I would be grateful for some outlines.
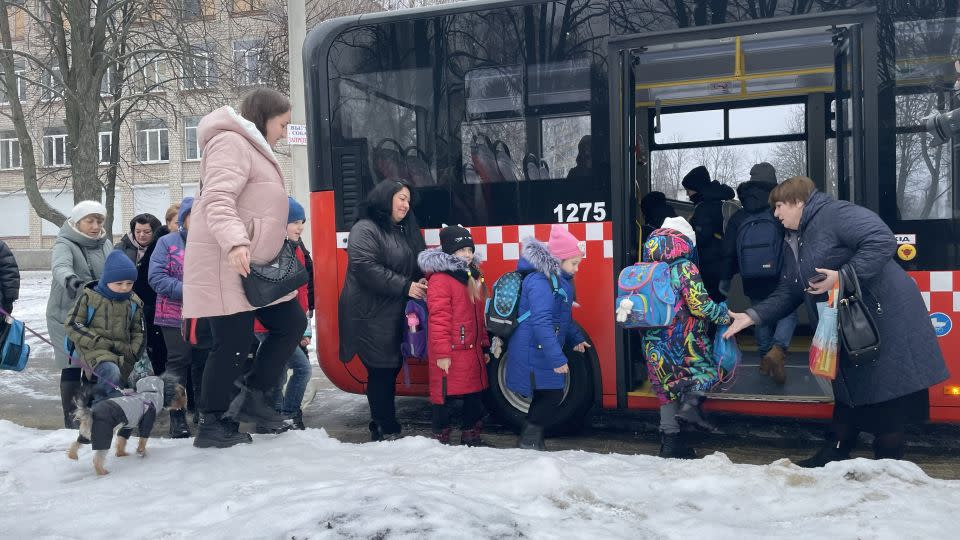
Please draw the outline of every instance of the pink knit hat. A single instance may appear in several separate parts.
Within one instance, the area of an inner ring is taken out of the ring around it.
[[[559,225],[553,224],[551,230],[550,238],[548,242],[548,247],[550,254],[561,261],[567,259],[584,256],[580,249],[578,240],[565,228]]]

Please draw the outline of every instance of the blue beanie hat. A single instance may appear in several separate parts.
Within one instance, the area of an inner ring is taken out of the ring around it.
[[[305,211],[302,205],[291,197],[288,197],[289,208],[288,211],[288,219],[287,223],[292,223],[296,221],[306,221]]]
[[[180,227],[183,227],[183,224],[186,218],[191,212],[194,201],[194,197],[186,197],[182,200],[180,208],[178,212],[177,222]]]
[[[102,275],[99,281],[100,286],[107,286],[105,284],[122,281],[136,281],[138,276],[137,268],[127,255],[121,250],[114,250],[107,256],[104,266]]]

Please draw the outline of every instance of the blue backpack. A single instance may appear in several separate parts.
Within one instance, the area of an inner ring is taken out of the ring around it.
[[[401,354],[406,359],[418,359],[426,361],[428,349],[427,338],[427,330],[428,318],[427,307],[424,301],[412,299],[407,302],[405,309],[404,329],[401,344]]]
[[[484,312],[486,326],[489,333],[499,337],[506,342],[519,325],[531,315],[529,311],[522,314],[518,313],[525,274],[514,270],[503,275],[493,284],[490,297],[486,301]],[[550,281],[554,294],[561,294],[562,292],[556,275],[550,274]]]
[[[745,279],[771,278],[780,276],[782,261],[782,255],[784,240],[782,226],[769,210],[749,215],[739,226],[737,237],[738,263],[741,277]]]
[[[64,341],[64,346],[71,364],[74,365],[74,360],[81,360],[74,355],[76,348],[75,343],[70,340],[68,336],[65,336]],[[96,309],[94,307],[87,305],[87,314],[85,322],[85,325],[89,325],[95,313]],[[137,312],[137,305],[130,301],[130,320],[133,321]]]
[[[668,326],[676,316],[679,302],[676,292],[671,285],[670,264],[662,262],[640,262],[622,270],[618,278],[618,295],[615,302],[616,320],[625,328],[655,328]]]
[[[21,371],[25,368],[30,352],[30,347],[25,340],[25,327],[22,321],[11,318],[9,323],[6,324],[0,339],[0,369],[17,371]]]

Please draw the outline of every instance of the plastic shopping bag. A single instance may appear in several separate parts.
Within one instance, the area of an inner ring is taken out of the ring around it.
[[[812,343],[809,355],[809,367],[812,374],[832,380],[836,378],[838,359],[838,328],[837,309],[835,305],[831,305],[827,302],[821,302],[817,304],[819,320]]]
[[[729,327],[729,325],[718,325],[714,339],[713,350],[713,354],[714,360],[721,372],[721,380],[728,380],[735,371],[740,362],[742,356],[735,337],[724,339],[723,335]]]

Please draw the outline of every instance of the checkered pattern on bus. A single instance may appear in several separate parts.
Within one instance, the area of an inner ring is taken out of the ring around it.
[[[547,224],[531,225],[493,226],[467,227],[473,235],[477,253],[486,261],[517,261],[520,255],[520,242],[525,238],[533,236],[542,241],[546,241],[549,237],[551,225]],[[581,240],[581,247],[585,252],[586,258],[613,259],[612,222],[601,223],[575,223],[563,224],[575,237]],[[428,246],[439,246],[439,229],[424,229],[424,237]],[[337,248],[347,249],[348,232],[337,232]]]
[[[933,271],[929,272],[910,272],[911,277],[916,281],[929,311],[934,312],[949,312],[960,313],[960,272],[948,271]]]

